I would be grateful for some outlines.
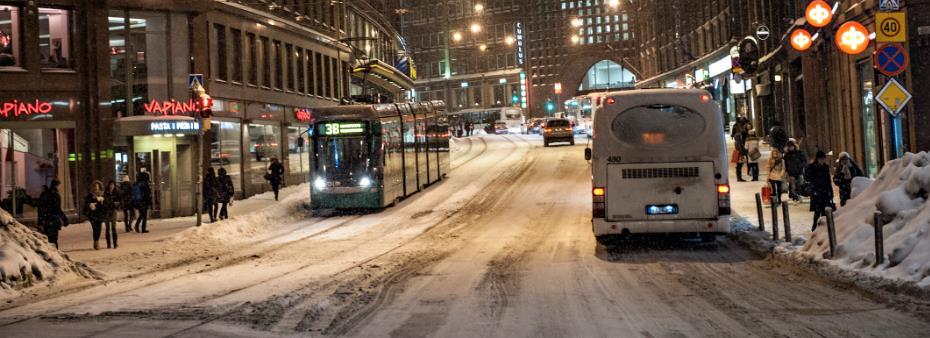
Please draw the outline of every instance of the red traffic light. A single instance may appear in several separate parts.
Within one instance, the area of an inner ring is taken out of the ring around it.
[[[207,94],[201,94],[199,100],[198,104],[198,108],[201,118],[209,118],[213,116],[212,111],[213,101],[211,97]]]

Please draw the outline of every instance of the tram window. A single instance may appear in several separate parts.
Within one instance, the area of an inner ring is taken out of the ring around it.
[[[367,169],[369,156],[368,143],[367,137],[361,136],[359,137],[346,137],[322,139],[318,144],[317,154],[319,155],[319,163],[325,170],[336,169],[346,170],[352,172]]]

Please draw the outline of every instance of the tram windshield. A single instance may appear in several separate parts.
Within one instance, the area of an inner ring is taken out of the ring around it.
[[[336,171],[346,174],[356,174],[364,172],[368,168],[369,150],[367,137],[363,136],[355,137],[321,137],[317,143],[317,151],[319,167],[318,168],[330,173]]]

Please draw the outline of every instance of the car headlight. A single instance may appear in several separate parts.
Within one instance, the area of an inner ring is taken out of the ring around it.
[[[318,190],[322,190],[326,188],[326,181],[321,177],[317,177],[314,182],[313,184],[316,189]]]
[[[368,177],[364,177],[359,180],[359,185],[362,187],[370,187],[371,185],[371,181]]]

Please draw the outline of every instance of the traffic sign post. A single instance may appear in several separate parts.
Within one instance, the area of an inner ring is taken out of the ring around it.
[[[763,41],[767,40],[770,36],[771,34],[770,30],[767,26],[763,25],[759,27],[758,27],[756,31],[756,36],[759,40]]]
[[[196,85],[202,87],[204,82],[204,75],[202,74],[189,74],[188,77],[188,82],[189,88],[194,89]]]
[[[899,76],[909,65],[909,57],[907,52],[901,44],[889,44],[879,49],[876,53],[874,57],[875,68],[885,75],[891,77]]]
[[[896,11],[900,10],[900,1],[898,0],[881,0],[879,7],[881,11]]]
[[[882,12],[876,13],[875,21],[876,23],[876,35],[875,40],[880,43],[893,42],[907,42],[906,13],[907,12],[902,11],[898,12]]]
[[[878,93],[877,100],[880,105],[893,116],[896,117],[911,99],[912,95],[906,90],[906,88],[893,78],[890,78],[882,90]]]

